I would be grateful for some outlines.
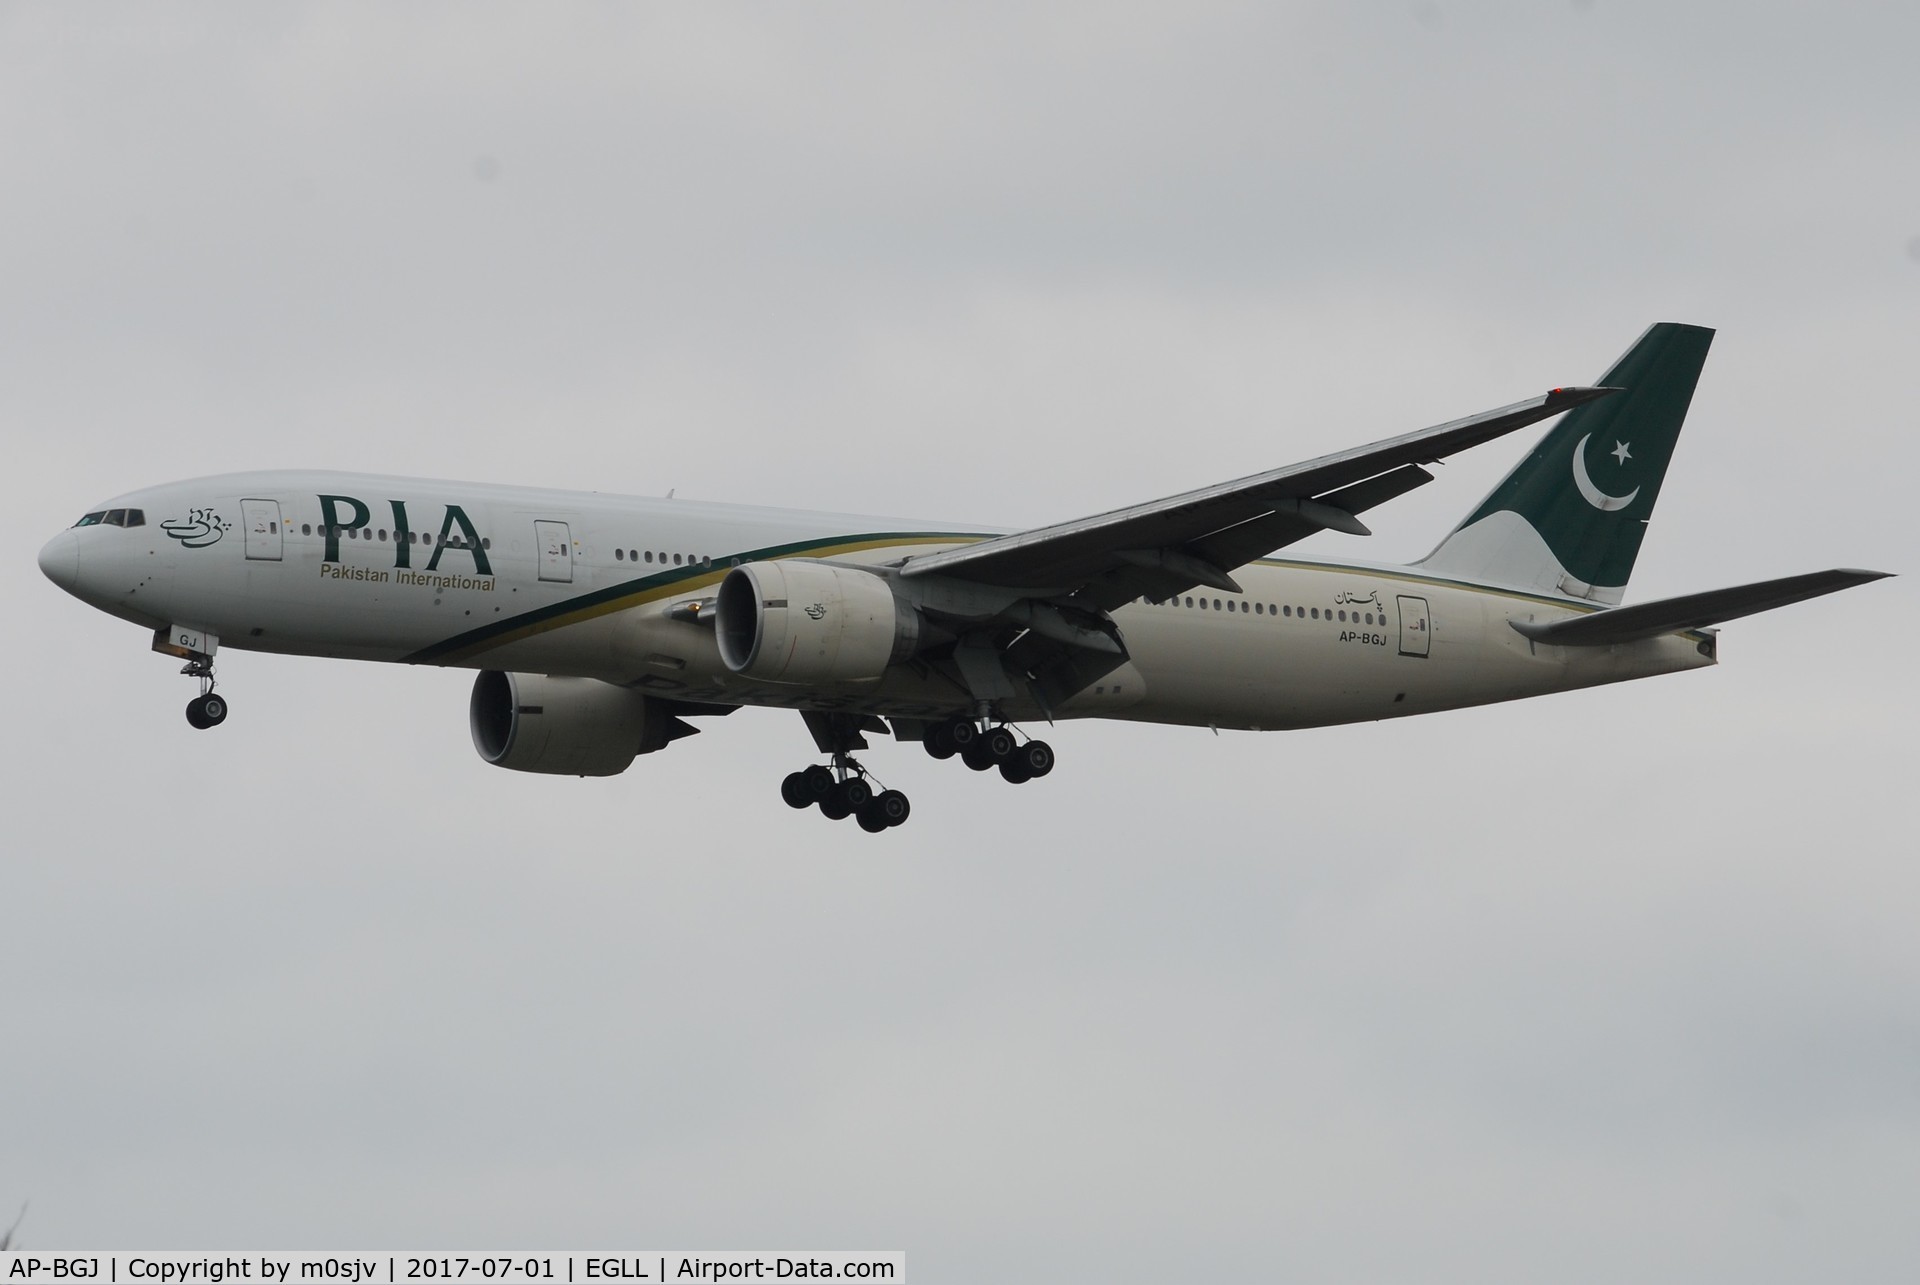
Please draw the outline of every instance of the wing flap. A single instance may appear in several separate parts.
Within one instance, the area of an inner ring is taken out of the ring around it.
[[[1834,569],[1599,611],[1546,623],[1512,621],[1514,629],[1533,641],[1566,646],[1600,646],[1627,643],[1690,629],[1696,629],[1836,592],[1887,577],[1892,573],[1857,569]]]
[[[1209,534],[1188,547],[1187,552],[1208,564],[1236,567],[1325,529],[1343,530],[1354,535],[1370,533],[1355,519],[1351,526],[1340,523],[1337,515],[1353,516],[1404,494],[1434,479],[1433,474],[1415,464],[1409,464],[1329,493],[1295,507],[1286,506],[1221,531]]]

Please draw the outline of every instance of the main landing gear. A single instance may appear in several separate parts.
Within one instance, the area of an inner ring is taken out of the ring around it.
[[[845,753],[836,753],[832,769],[818,764],[789,774],[781,783],[782,798],[789,806],[799,810],[817,805],[824,816],[837,821],[853,815],[864,832],[877,833],[904,823],[910,814],[911,806],[905,794],[892,788],[875,793],[863,767]]]
[[[1055,755],[1047,742],[1036,740],[1018,741],[1012,729],[1005,725],[983,728],[971,719],[957,718],[928,727],[922,742],[929,756],[943,760],[958,755],[972,771],[985,771],[997,767],[1002,778],[1010,783],[1019,784],[1047,775],[1055,765]]]
[[[228,704],[224,697],[216,694],[212,658],[198,655],[182,669],[181,674],[199,679],[201,694],[187,703],[186,719],[193,728],[203,730],[217,726],[227,718]]]
[[[856,819],[862,829],[873,834],[904,823],[912,810],[906,796],[898,790],[876,790],[865,768],[852,757],[852,751],[868,748],[862,730],[885,730],[877,718],[863,724],[856,715],[804,713],[819,750],[831,756],[831,767],[817,764],[788,774],[781,783],[782,800],[797,811],[815,807],[830,820]],[[1045,741],[1020,739],[1009,725],[990,723],[988,713],[976,717],[957,717],[925,727],[922,744],[931,757],[944,760],[958,756],[974,771],[997,769],[1003,779],[1017,785],[1049,774],[1055,765],[1055,754]]]

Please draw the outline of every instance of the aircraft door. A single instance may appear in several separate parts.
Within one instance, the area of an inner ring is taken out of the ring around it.
[[[278,502],[270,499],[241,499],[245,557],[249,560],[281,560],[283,555],[283,533]]]
[[[1430,655],[1431,640],[1429,606],[1425,598],[1398,595],[1397,600],[1400,619],[1399,655],[1425,658]]]
[[[543,582],[571,583],[573,579],[572,546],[568,522],[537,519],[534,524],[539,566],[538,578]]]

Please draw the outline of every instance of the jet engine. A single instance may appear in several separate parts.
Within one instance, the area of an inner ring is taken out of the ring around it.
[[[672,740],[697,731],[658,702],[635,691],[594,679],[483,671],[477,675],[470,699],[470,729],[477,752],[490,764],[514,770],[558,775],[607,776],[624,772],[636,755],[658,751]]]
[[[731,671],[753,679],[815,686],[879,681],[886,667],[913,654],[921,636],[919,613],[896,598],[886,579],[874,572],[805,559],[749,563],[728,572],[718,592],[716,625],[719,655]]]

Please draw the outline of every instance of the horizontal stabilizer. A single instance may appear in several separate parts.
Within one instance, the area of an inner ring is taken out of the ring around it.
[[[1695,629],[1832,593],[1889,576],[1891,573],[1853,569],[1837,569],[1614,608],[1546,623],[1515,621],[1512,627],[1533,641],[1565,646],[1599,646],[1632,642],[1689,629]]]

